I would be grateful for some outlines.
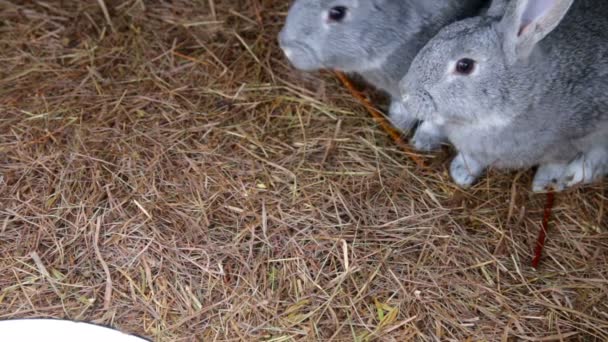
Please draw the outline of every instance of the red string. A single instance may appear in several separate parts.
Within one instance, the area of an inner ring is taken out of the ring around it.
[[[535,249],[535,255],[532,261],[532,266],[537,269],[541,260],[543,249],[545,245],[549,223],[551,217],[554,204],[555,195],[554,192],[547,192],[547,198],[544,210],[544,213],[541,230],[538,237]]]

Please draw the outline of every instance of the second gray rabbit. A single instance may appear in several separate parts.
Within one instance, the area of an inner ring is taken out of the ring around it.
[[[470,18],[446,27],[421,50],[401,84],[404,105],[410,113],[441,126],[459,152],[450,167],[452,177],[460,186],[471,186],[487,167],[510,168],[523,168],[539,165],[533,184],[534,191],[559,190],[578,184],[594,182],[608,173],[608,0],[511,0],[507,6],[505,15],[501,18],[485,16]]]
[[[396,126],[404,130],[410,130],[417,120],[400,105],[398,84],[407,71],[418,50],[444,26],[457,20],[479,14],[482,9],[489,4],[491,0],[295,0],[290,9],[285,25],[280,34],[279,39],[281,47],[293,65],[302,70],[334,69],[346,72],[356,72],[373,85],[391,95],[392,101],[389,111],[391,119]],[[428,150],[437,148],[445,140],[442,132],[429,122],[421,124],[412,140],[417,149]]]

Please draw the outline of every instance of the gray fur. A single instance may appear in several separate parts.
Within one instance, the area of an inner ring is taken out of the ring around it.
[[[552,188],[559,190],[575,185],[596,181],[608,172],[608,0],[513,0],[508,3],[504,17],[486,16],[466,19],[446,27],[422,49],[413,62],[410,70],[400,85],[405,108],[422,120],[428,120],[442,127],[459,152],[451,166],[452,178],[462,186],[469,186],[490,166],[509,169],[525,168],[539,165],[533,186],[535,191],[542,191]],[[467,57],[477,61],[476,71],[468,76],[453,73],[455,61]],[[533,17],[534,11],[545,14],[533,19],[529,25],[518,25],[521,18]],[[542,6],[549,6],[549,12],[537,11]]]
[[[358,73],[371,84],[389,94],[393,100],[389,114],[394,123],[400,128],[406,130],[412,128],[416,121],[413,116],[404,111],[399,101],[399,81],[403,78],[418,50],[444,26],[457,20],[479,14],[483,7],[488,4],[490,0],[295,0],[289,11],[286,23],[279,36],[280,45],[296,68],[303,70],[333,69],[348,72]],[[326,20],[329,9],[337,5],[349,7],[347,19],[341,23],[328,24]]]

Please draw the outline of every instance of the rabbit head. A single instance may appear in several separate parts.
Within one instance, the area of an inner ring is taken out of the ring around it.
[[[295,67],[302,70],[310,71],[325,68],[331,68],[346,71],[359,71],[377,64],[381,64],[384,56],[399,45],[401,40],[401,32],[408,31],[408,27],[403,27],[404,19],[409,14],[405,13],[405,6],[401,0],[296,0],[291,7],[284,27],[279,35],[280,45],[288,58]]]
[[[525,111],[525,107],[534,99],[534,89],[539,65],[551,65],[543,59],[543,53],[536,48],[538,43],[556,27],[568,11],[574,0],[513,0],[506,3],[504,15],[500,19],[490,15],[466,19],[445,27],[418,53],[405,77],[399,84],[405,107],[420,118],[441,124],[447,122],[493,126],[506,124]]]

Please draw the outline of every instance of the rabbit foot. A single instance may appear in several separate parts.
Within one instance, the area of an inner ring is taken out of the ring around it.
[[[561,191],[565,188],[564,183],[560,181],[568,168],[568,164],[558,163],[548,163],[540,166],[537,171],[534,178],[532,187],[534,192],[538,193],[552,191]]]
[[[585,184],[593,183],[608,173],[608,151],[593,151],[590,153],[581,155],[569,164],[564,175],[561,180],[562,184],[565,188]]]
[[[443,143],[447,142],[447,139],[441,129],[441,127],[428,121],[423,121],[419,126],[411,142],[415,149],[421,151],[433,151],[439,149]]]
[[[450,166],[450,174],[453,179],[455,183],[464,188],[468,188],[473,185],[485,169],[485,166],[480,163],[474,159],[461,153],[460,152],[452,162]]]
[[[405,108],[400,101],[392,101],[390,105],[389,111],[389,115],[391,123],[396,127],[403,131],[407,134],[413,129],[416,124],[418,120],[411,115],[409,113]]]

